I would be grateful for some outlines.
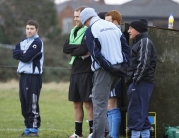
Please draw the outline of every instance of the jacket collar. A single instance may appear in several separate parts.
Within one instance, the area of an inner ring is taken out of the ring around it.
[[[94,18],[93,16],[90,22],[90,26],[98,20],[100,19],[99,16],[95,16]]]
[[[148,32],[144,32],[139,34],[135,37],[134,42],[136,42],[145,37],[148,37]]]

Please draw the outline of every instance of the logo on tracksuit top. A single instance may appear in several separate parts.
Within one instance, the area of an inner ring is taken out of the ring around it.
[[[37,45],[34,44],[32,47],[35,49],[37,48]]]

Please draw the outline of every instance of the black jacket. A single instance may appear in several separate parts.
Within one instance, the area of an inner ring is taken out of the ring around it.
[[[132,82],[137,83],[141,81],[149,83],[154,83],[154,71],[155,73],[157,55],[156,50],[153,43],[152,42],[148,37],[148,35],[147,31],[136,36],[135,42],[132,47],[132,55],[130,63],[130,65],[127,70],[128,70],[127,72],[126,83],[129,84]]]
[[[79,56],[84,56],[88,51],[88,49],[86,43],[85,36],[82,40],[81,44],[69,44],[69,38],[66,40],[63,46],[63,52],[67,54],[71,54],[71,56],[76,56],[76,58],[72,66],[71,73],[72,74],[89,73],[93,73],[91,69],[91,65],[92,63],[91,58],[90,56],[85,59],[83,59]],[[78,31],[77,29],[75,32],[75,34],[77,30]]]

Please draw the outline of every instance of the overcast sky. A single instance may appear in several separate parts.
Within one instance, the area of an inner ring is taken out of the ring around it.
[[[132,0],[105,0],[105,3],[108,4],[123,4],[123,3],[131,1]],[[55,0],[56,4],[57,3],[63,2],[68,0]],[[174,1],[178,3],[179,3],[179,0],[172,0]]]
[[[108,4],[123,4],[123,3],[131,1],[132,0],[105,0],[105,3]],[[60,3],[65,1],[69,1],[67,0],[55,0],[55,3]],[[178,0],[178,1],[179,1],[179,0]]]

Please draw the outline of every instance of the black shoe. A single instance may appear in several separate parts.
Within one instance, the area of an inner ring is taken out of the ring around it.
[[[38,137],[40,136],[36,133],[31,132],[27,134],[23,133],[22,133],[21,137]]]
[[[24,131],[21,135],[21,137],[25,137],[29,134],[25,134]]]

